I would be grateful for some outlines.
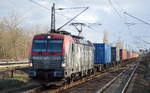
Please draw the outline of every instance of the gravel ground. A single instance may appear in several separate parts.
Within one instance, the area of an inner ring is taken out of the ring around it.
[[[128,92],[126,93],[150,93],[150,57],[149,56],[141,60],[139,67],[138,67],[135,76],[136,74],[136,76],[132,90],[131,90]]]
[[[121,92],[129,78],[133,70],[132,69],[134,68],[129,68],[129,70],[125,71],[122,75],[111,84],[103,93],[110,93],[111,90],[111,93],[121,93]]]
[[[102,87],[104,86],[102,85],[104,85],[112,79],[122,71],[124,70],[122,69],[117,70],[112,72],[109,72],[107,73],[96,77],[91,80],[88,81],[78,85],[68,89],[60,92],[61,93],[94,93]]]

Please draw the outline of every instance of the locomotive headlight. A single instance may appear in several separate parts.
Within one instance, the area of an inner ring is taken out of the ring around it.
[[[61,67],[66,67],[66,65],[67,64],[63,63],[62,62]]]
[[[52,37],[50,36],[46,37],[49,39]]]

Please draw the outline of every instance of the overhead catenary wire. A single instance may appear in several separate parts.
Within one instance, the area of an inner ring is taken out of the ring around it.
[[[39,6],[48,10],[52,10],[38,3],[33,0],[28,0],[31,2]]]
[[[70,9],[75,9],[88,8],[86,7],[73,7],[69,8],[58,8],[55,10],[59,10]],[[28,0],[35,4],[45,9],[50,10],[52,10],[48,8],[44,6],[43,6],[40,4],[32,0]],[[60,13],[55,12],[56,14],[64,17],[68,19],[72,19],[71,18]],[[89,26],[85,26],[88,28],[92,30],[96,31],[96,30]],[[62,29],[60,28],[56,30]],[[75,20],[74,19],[74,21],[75,21]],[[101,24],[100,23],[100,25],[101,25]]]
[[[119,7],[121,12],[124,11],[124,10],[119,3],[115,0],[113,0],[115,4]]]
[[[54,10],[61,10],[72,9],[76,9],[87,8],[85,7],[72,7],[68,8],[57,8]],[[42,5],[38,3],[33,0],[28,0],[35,4],[39,6],[48,10],[52,10],[51,9]]]
[[[62,28],[68,24],[81,14],[89,8],[90,7],[73,7],[69,8],[57,8],[54,10],[59,10],[72,9],[79,9],[83,8],[85,9],[71,19],[69,17],[66,16],[62,14],[58,13],[55,13],[62,16],[68,19],[70,19],[68,22],[67,22],[62,26],[57,29],[58,32],[61,28]],[[48,10],[52,10],[48,8],[44,6],[43,6],[40,4],[32,0],[28,0],[35,4],[39,6]]]
[[[124,10],[116,0],[113,0],[116,5],[118,6],[121,11],[122,12],[127,15],[138,20],[139,21],[144,22],[142,23],[135,23],[131,22],[133,23],[125,22],[125,24],[130,24],[128,25],[132,24],[130,25],[142,24],[146,24],[150,25],[150,23],[147,22],[143,20],[132,15],[124,11]],[[112,0],[111,1],[112,3]],[[116,10],[117,10],[117,9],[116,8]],[[124,15],[123,14],[123,16],[124,16]]]
[[[94,31],[97,31],[95,29],[88,25],[86,27]]]
[[[138,37],[135,37],[129,27],[129,25],[127,25],[128,27],[129,32],[130,31],[131,36],[135,38],[140,41],[141,41],[145,44],[150,44],[150,42],[144,40]]]
[[[90,26],[89,25],[90,24],[94,24],[94,25],[98,23],[87,23],[85,24],[89,24],[84,26],[87,27],[87,28],[92,30],[95,31],[97,31],[95,29]],[[56,13],[56,14],[64,17],[68,19],[72,19],[71,18],[59,13]],[[99,26],[103,24],[98,24]],[[77,22],[75,19],[74,22]]]
[[[144,42],[146,44],[150,44],[150,42],[144,40],[140,38],[139,39],[139,40]]]
[[[118,11],[114,6],[112,2],[112,0],[108,0],[110,5],[111,5],[114,10],[118,15],[121,19],[123,19],[122,21],[126,21],[124,23],[127,27],[128,31],[130,31],[132,38],[133,36],[132,32],[129,27],[137,24],[141,24],[143,23],[130,23],[125,20],[127,19],[124,19],[123,18]],[[147,22],[141,19],[129,14],[126,12],[125,13],[123,9],[115,0],[115,2],[121,10],[123,13],[141,22],[143,22],[144,25],[145,24],[150,25],[150,23]],[[137,39],[147,44],[148,44],[150,43],[146,41],[138,38]],[[124,17],[126,17],[125,15]],[[128,14],[126,14],[126,13],[127,13]]]
[[[144,23],[145,24],[149,25],[150,27],[150,23],[147,22],[137,17],[130,14],[126,12],[123,13],[139,21]]]
[[[133,23],[127,22],[123,23],[125,24],[128,25],[132,25],[141,24],[145,24],[143,23],[139,23],[131,22]]]
[[[47,10],[52,10],[48,8],[32,0],[28,0],[37,5],[38,5],[38,6],[43,8]],[[60,13],[54,12],[58,15],[60,15],[68,19],[70,19],[70,18]],[[61,9],[60,8],[60,10],[61,10]]]
[[[59,28],[56,30],[58,31],[63,27],[72,21],[76,21],[74,19],[78,16],[89,8],[90,7],[72,7],[70,8],[55,8],[55,10],[60,10],[73,9],[79,9],[84,8],[84,10],[78,14],[73,18],[72,19],[71,18],[60,13],[55,12],[56,14],[64,17],[68,19],[70,19],[69,21]],[[48,8],[32,0],[30,0],[31,2],[45,9],[50,10],[52,10]],[[87,28],[92,30],[97,31],[91,27],[87,25],[86,26]],[[99,25],[101,25],[100,23]]]
[[[84,9],[88,7],[71,7],[69,8],[58,8],[55,10],[60,10],[73,9],[79,9],[83,8]]]
[[[117,14],[122,20],[122,17],[118,11],[113,4],[111,0],[108,0],[109,3]]]
[[[118,15],[121,19],[123,18],[120,14],[119,12],[115,7],[112,2],[112,0],[108,0],[110,4],[114,10]],[[85,7],[78,7],[76,8],[58,8],[58,10],[71,9],[76,9],[83,8]],[[42,7],[46,9],[51,10],[48,8],[43,6],[38,3],[37,3],[32,0],[29,0],[40,6],[41,7]],[[68,19],[70,18],[66,16],[65,15],[57,13],[57,14],[67,18]],[[131,25],[135,25],[137,23],[132,23],[134,24],[130,23],[129,24],[127,22],[124,24],[129,25],[130,24]],[[89,28],[91,27],[86,26]],[[118,4],[118,6],[119,6],[119,5]],[[123,9],[122,8],[122,10],[123,10]],[[127,24],[126,24],[126,23],[127,23]]]
[[[68,24],[73,20],[79,16],[81,14],[86,11],[89,7],[86,7],[85,9],[78,14],[76,15],[70,20],[63,25],[56,30],[58,31]]]
[[[87,28],[88,29],[95,31],[98,31],[96,30],[92,27],[91,28],[90,24],[101,26],[103,24],[97,23],[84,23],[76,22],[74,23],[69,24],[73,26],[74,26],[79,33],[78,36],[80,33],[81,35],[82,29],[83,26]],[[77,27],[80,26],[80,28]]]
[[[112,2],[112,0],[108,0],[108,1],[110,5],[114,11],[115,13],[116,11],[116,13],[119,17],[124,25],[125,21],[126,23],[126,19],[124,17],[126,16],[123,17],[119,12],[117,8],[116,8]],[[119,31],[120,33],[117,33],[120,35],[121,34],[121,31]],[[122,9],[121,7],[122,11],[124,10]],[[120,38],[122,37],[118,37]],[[117,4],[118,4],[118,3],[117,2]],[[120,6],[119,5],[119,7],[120,7]]]
[[[129,32],[130,30],[130,34],[133,38],[134,37],[138,40],[145,44],[149,45],[150,43],[150,42],[144,40],[138,37],[135,37],[130,29],[130,26],[137,24],[140,24],[138,23],[125,23],[128,29]],[[147,24],[150,25],[149,23],[145,22],[145,21],[138,18],[126,12],[124,12],[125,14],[129,16],[138,20],[139,21],[143,22],[143,24]],[[142,24],[142,23],[141,22],[141,24]]]

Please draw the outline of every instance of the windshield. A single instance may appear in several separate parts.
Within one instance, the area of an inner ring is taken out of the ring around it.
[[[62,44],[63,40],[61,39],[51,39],[47,40],[34,40],[33,43],[33,47],[32,51],[35,52],[62,52]]]
[[[46,52],[47,40],[34,40],[33,43],[33,50],[31,51],[36,52]]]
[[[62,40],[48,40],[48,44],[47,51],[50,52],[62,52]]]

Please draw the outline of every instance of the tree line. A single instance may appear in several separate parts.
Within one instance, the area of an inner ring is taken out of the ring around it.
[[[42,31],[42,28],[41,31],[37,31],[40,29],[35,27],[40,27],[38,26],[37,25],[33,27],[35,29],[28,29],[32,31],[25,31],[28,30],[21,26],[21,24],[22,24],[24,20],[15,15],[10,15],[12,16],[0,18],[0,60],[3,59],[15,59],[13,60],[20,59],[27,59],[29,55],[31,46],[32,38],[35,33],[34,32],[38,33]]]

